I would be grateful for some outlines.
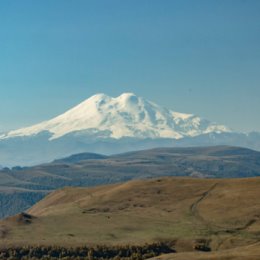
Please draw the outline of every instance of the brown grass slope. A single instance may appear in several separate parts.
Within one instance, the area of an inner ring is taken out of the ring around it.
[[[168,177],[157,179],[131,181],[126,183],[90,188],[66,188],[53,192],[34,206],[25,214],[14,216],[0,222],[0,241],[2,246],[19,245],[60,245],[75,246],[87,244],[104,244],[108,245],[125,244],[141,244],[167,240],[173,242],[177,253],[166,259],[201,259],[208,254],[214,259],[214,254],[239,254],[240,248],[244,252],[256,252],[260,260],[260,252],[254,248],[259,248],[260,234],[260,178],[236,179],[199,179]],[[207,247],[216,252],[200,254],[192,254],[195,258],[184,252],[194,251],[194,247],[199,249],[200,245]],[[236,259],[234,258],[220,258],[224,259]]]

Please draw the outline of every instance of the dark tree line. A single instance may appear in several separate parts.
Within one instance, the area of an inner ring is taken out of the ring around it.
[[[15,260],[54,260],[58,259],[69,260],[94,260],[98,259],[105,260],[117,260],[121,259],[128,260],[140,260],[148,258],[157,256],[161,254],[171,253],[176,252],[169,243],[164,243],[160,242],[160,243],[147,244],[142,246],[106,246],[86,247],[88,246],[69,248],[70,247],[52,246],[35,246],[13,247],[0,249],[0,259]]]

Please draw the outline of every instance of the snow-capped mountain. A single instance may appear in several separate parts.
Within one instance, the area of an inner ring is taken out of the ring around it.
[[[32,126],[8,132],[0,135],[0,165],[9,166],[19,165],[24,166],[33,165],[51,161],[74,154],[85,152],[91,152],[105,154],[112,154],[126,152],[133,150],[147,149],[157,147],[173,147],[221,145],[230,145],[241,146],[250,148],[260,150],[260,133],[245,134],[233,132],[228,127],[214,123],[191,114],[185,114],[176,112],[162,107],[131,93],[125,93],[115,98],[102,94],[98,94],[91,97],[63,114],[52,119]]]
[[[148,138],[170,138],[179,139],[185,137],[194,137],[202,134],[215,133],[220,133],[231,132],[228,127],[214,123],[191,114],[178,113],[160,106],[143,98],[139,97],[132,93],[125,93],[115,98],[102,94],[98,94],[91,97],[80,104],[61,115],[52,119],[33,126],[9,132],[0,136],[0,139],[36,135],[44,131],[48,131],[51,135],[50,140],[56,139],[68,134],[79,131],[84,131],[89,134],[94,134],[100,137],[107,138],[112,138],[119,139],[123,137]]]

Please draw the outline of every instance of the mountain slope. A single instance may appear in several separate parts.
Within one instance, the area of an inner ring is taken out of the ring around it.
[[[228,128],[222,125],[218,125],[193,115],[180,113],[175,112],[157,105],[149,101],[137,96],[132,93],[125,93],[116,98],[110,97],[104,94],[98,94],[91,97],[65,113],[51,120],[29,127],[10,132],[4,135],[0,136],[3,139],[12,137],[36,135],[42,132],[47,131],[51,133],[51,140],[58,138],[70,133],[78,131],[85,131],[89,134],[97,134],[98,137],[107,137],[118,139],[124,137],[147,138],[170,138],[179,139],[188,136],[195,136],[215,132],[219,133],[224,132],[231,132]]]
[[[222,145],[239,146],[260,150],[260,133],[252,133],[246,134],[233,132],[228,127],[214,123],[191,114],[185,114],[176,112],[159,106],[149,101],[130,93],[125,93],[115,98],[100,94],[94,95],[80,104],[61,115],[49,120],[33,126],[8,132],[0,135],[0,165],[7,166],[30,166],[48,162],[75,154],[88,152],[108,155],[137,150],[149,149],[159,147],[178,147]]]

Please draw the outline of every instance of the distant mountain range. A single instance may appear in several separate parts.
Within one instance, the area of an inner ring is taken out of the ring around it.
[[[0,170],[0,218],[17,213],[26,209],[42,198],[48,193],[59,188],[67,186],[77,186],[84,187],[123,182],[134,179],[142,179],[154,177],[173,176],[185,176],[201,178],[224,178],[253,177],[260,176],[260,152],[255,151],[243,148],[224,146],[214,146],[216,147],[171,148],[160,148],[126,153],[110,156],[88,153],[78,154],[49,163],[32,167],[15,167],[11,170],[7,168]]]
[[[157,147],[223,145],[231,145],[242,146],[258,150],[260,150],[260,133],[255,133],[245,134],[232,131],[229,127],[215,123],[191,114],[185,114],[176,112],[159,106],[143,98],[137,96],[132,93],[125,93],[115,98],[102,94],[98,94],[91,97],[85,101],[61,115],[49,120],[30,127],[20,129],[1,134],[0,137],[0,164],[6,166],[25,165],[33,165],[51,161],[55,159],[77,153],[88,152],[100,153],[109,155],[134,150],[147,149]]]

